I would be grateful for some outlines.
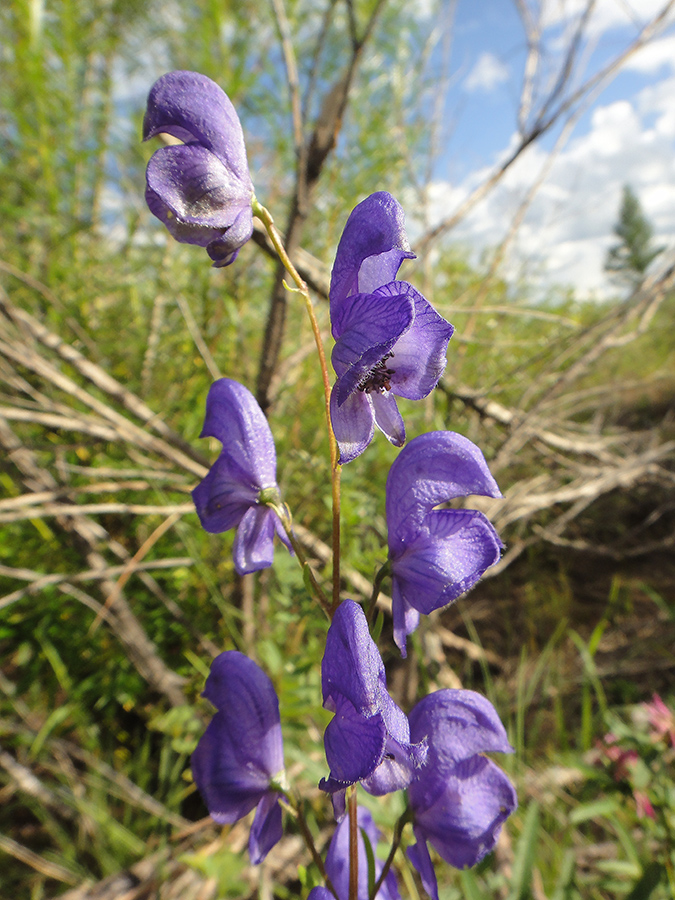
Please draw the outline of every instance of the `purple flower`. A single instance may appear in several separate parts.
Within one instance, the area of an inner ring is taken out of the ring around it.
[[[418,626],[420,613],[427,614],[450,603],[475,584],[487,568],[499,561],[502,544],[494,528],[481,512],[467,509],[434,509],[437,505],[458,497],[474,494],[496,497],[502,496],[481,452],[471,441],[455,432],[428,432],[413,439],[401,452],[391,467],[386,484],[386,511],[392,582],[394,639],[404,658],[406,654],[406,637]]]
[[[339,900],[349,900],[349,819],[345,818],[338,826],[332,838],[326,857],[325,864],[326,872],[337,894]],[[357,819],[359,827],[358,840],[358,900],[369,900],[368,877],[368,861],[363,833],[365,832],[374,854],[380,834],[369,811],[364,807],[358,807]],[[378,900],[401,900],[394,873],[390,869],[377,895]],[[310,894],[308,900],[334,900],[333,895],[324,887],[315,887]],[[375,857],[375,880],[379,877],[384,864]]]
[[[344,814],[345,787],[360,781],[368,793],[379,795],[407,787],[417,766],[422,765],[426,757],[426,743],[411,744],[407,717],[387,693],[385,669],[379,652],[369,633],[367,622],[361,607],[353,601],[346,600],[338,607],[328,632],[322,667],[323,706],[336,714],[325,730],[324,745],[331,776],[321,780],[320,787],[333,795],[334,808],[339,821]]]
[[[475,865],[495,846],[503,822],[517,807],[516,793],[507,776],[495,763],[480,754],[487,752],[513,752],[502,724],[492,704],[478,693],[465,690],[442,690],[426,696],[410,712],[411,738],[418,741],[428,738],[429,749],[426,766],[416,772],[407,793],[413,813],[413,829],[417,843],[408,850],[409,858],[419,873],[426,891],[434,900],[438,900],[436,878],[427,847],[429,841],[443,859],[459,869]]]
[[[215,266],[226,266],[233,262],[241,246],[249,240],[253,232],[252,211],[253,188],[249,173],[242,129],[233,105],[221,88],[206,76],[191,71],[174,71],[163,76],[156,82],[150,92],[143,124],[143,140],[163,133],[171,135],[184,143],[159,149],[150,159],[146,173],[146,201],[151,212],[162,221],[177,241],[205,247]]]
[[[290,549],[290,544],[277,513],[268,504],[281,504],[276,480],[276,455],[273,439],[267,420],[252,394],[242,384],[224,377],[212,384],[207,397],[205,422],[200,437],[216,437],[223,445],[220,455],[204,479],[191,493],[203,528],[210,533],[220,533],[236,527],[237,531],[233,549],[234,564],[238,573],[242,575],[270,566],[273,559],[273,539],[275,532]]]
[[[253,864],[260,863],[282,835],[281,810],[278,801],[281,794],[274,788],[284,780],[282,739],[278,700],[270,679],[253,661],[238,651],[228,651],[220,654],[213,662],[203,695],[218,709],[192,756],[192,769],[195,782],[213,819],[220,824],[232,824],[256,808],[249,841],[249,853]]]
[[[402,446],[405,441],[405,427],[393,395],[411,399],[422,399],[435,387],[445,367],[447,346],[454,330],[409,283],[394,280],[404,258],[413,258],[406,235],[402,208],[389,193],[380,192],[371,195],[353,210],[342,234],[331,276],[330,309],[333,336],[336,342],[331,359],[338,379],[331,394],[331,420],[340,451],[340,463],[347,463],[363,452],[372,439],[375,423],[395,446]]]

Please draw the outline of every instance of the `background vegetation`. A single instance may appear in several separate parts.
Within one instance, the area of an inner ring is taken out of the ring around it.
[[[327,333],[326,285],[334,248],[350,208],[372,190],[389,189],[410,209],[421,257],[403,271],[455,326],[446,376],[429,401],[404,408],[409,436],[438,427],[461,431],[483,448],[506,499],[483,504],[507,544],[503,560],[470,595],[421,625],[407,660],[386,658],[392,693],[407,710],[428,689],[459,685],[487,692],[507,724],[516,755],[503,762],[517,782],[520,804],[494,854],[469,873],[439,867],[442,898],[661,898],[674,895],[674,720],[645,705],[656,691],[675,709],[674,414],[672,259],[665,252],[657,269],[631,269],[611,303],[582,303],[569,290],[535,298],[527,283],[510,284],[501,273],[513,231],[476,266],[450,238],[467,205],[430,229],[423,214],[443,110],[435,101],[445,76],[442,34],[409,3],[329,0],[325,3],[134,0],[11,0],[0,7],[0,445],[0,797],[1,894],[35,899],[301,897],[316,876],[290,819],[285,840],[257,871],[246,866],[247,827],[214,828],[191,782],[188,759],[210,713],[199,697],[212,655],[235,646],[260,661],[280,692],[287,767],[307,798],[319,844],[331,838],[331,815],[316,785],[324,771],[319,666],[327,624],[308,600],[295,563],[280,549],[272,570],[240,580],[231,565],[231,536],[202,533],[188,495],[218,449],[198,443],[208,384],[222,372],[254,388],[268,413],[277,444],[280,483],[317,572],[323,573],[330,539],[327,442],[321,430],[322,399],[309,326],[280,283],[259,233],[228,270],[212,270],[202,250],[172,243],[143,206],[144,166],[154,149],[138,142],[145,97],[156,77],[174,67],[200,70],[224,86],[242,117],[257,196],[272,210],[315,296]],[[386,545],[383,486],[395,450],[380,437],[343,475],[344,596],[365,597]],[[585,96],[574,77],[584,26],[583,15],[546,65],[559,75],[521,104],[519,153],[546,132],[572,123]],[[387,836],[401,798],[365,798]],[[419,895],[411,868],[400,854],[397,865],[403,896]]]

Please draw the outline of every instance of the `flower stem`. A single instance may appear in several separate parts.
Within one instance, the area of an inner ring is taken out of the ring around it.
[[[391,567],[390,560],[388,559],[381,567],[377,573],[374,581],[372,594],[368,604],[367,617],[369,625],[371,624],[376,609],[376,605],[383,581],[391,572]]]
[[[302,546],[292,531],[292,517],[288,506],[284,503],[267,503],[274,510],[279,517],[300,565],[303,570],[303,574],[309,581],[313,592],[329,618],[332,618],[332,605],[316,578],[306,558]]]
[[[382,870],[375,884],[372,892],[370,896],[370,900],[375,900],[380,889],[390,869],[401,841],[403,829],[406,823],[412,820],[412,814],[410,808],[406,808],[405,812],[398,819],[396,824],[391,848]]]
[[[347,789],[347,799],[349,819],[349,900],[358,900],[358,815],[356,788],[354,784]]]
[[[318,323],[308,288],[290,259],[288,255],[269,211],[254,198],[252,202],[253,214],[262,222],[280,260],[295,283],[297,292],[301,294],[304,300],[314,336],[321,369],[325,402],[325,411],[330,452],[333,515],[332,520],[333,576],[333,601],[331,609],[331,616],[339,604],[340,576],[340,476],[339,453],[336,439],[333,431],[330,414],[330,405],[331,387],[325,353]]]
[[[285,799],[287,808],[296,819],[304,841],[324,881],[326,887],[333,895],[338,900],[339,900],[336,890],[326,872],[323,860],[318,852],[312,835],[306,820],[301,802],[297,800],[287,791],[281,790]]]

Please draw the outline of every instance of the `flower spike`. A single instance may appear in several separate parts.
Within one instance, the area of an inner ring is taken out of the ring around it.
[[[164,223],[176,241],[204,246],[216,267],[227,266],[235,260],[241,246],[249,240],[253,231],[252,210],[253,186],[250,178],[242,129],[234,107],[224,91],[212,80],[196,72],[175,71],[162,76],[150,90],[143,125],[143,140],[161,134],[171,135],[183,143],[158,149],[150,160],[146,172],[146,201],[151,212]]]

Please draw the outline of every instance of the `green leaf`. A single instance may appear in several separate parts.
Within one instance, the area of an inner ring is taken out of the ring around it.
[[[553,894],[551,896],[551,900],[567,900],[573,880],[576,866],[575,857],[575,852],[572,850],[567,850],[564,855],[560,871]]]
[[[372,896],[374,890],[376,878],[375,875],[375,861],[374,852],[368,835],[364,828],[359,828],[364,842],[367,860],[368,872],[368,897]]]
[[[463,894],[465,900],[485,900],[485,895],[473,871],[469,869],[461,870],[460,876]]]
[[[377,643],[381,635],[383,627],[384,621],[384,614],[382,610],[378,610],[378,611],[371,633],[372,638],[375,643]]]
[[[616,876],[625,881],[634,879],[640,877],[642,870],[640,865],[628,860],[608,859],[597,860],[595,866],[599,871]]]
[[[539,803],[531,802],[526,813],[522,831],[517,843],[512,870],[512,877],[511,892],[508,900],[519,900],[528,894],[539,826]]]
[[[65,704],[52,712],[40,729],[33,742],[30,749],[30,754],[32,758],[36,758],[50,734],[54,730],[71,715],[75,707],[70,704]]]
[[[580,805],[570,813],[569,818],[570,824],[577,825],[583,822],[601,817],[601,816],[610,817],[620,808],[620,804],[616,798],[603,798],[603,799],[586,803]]]

